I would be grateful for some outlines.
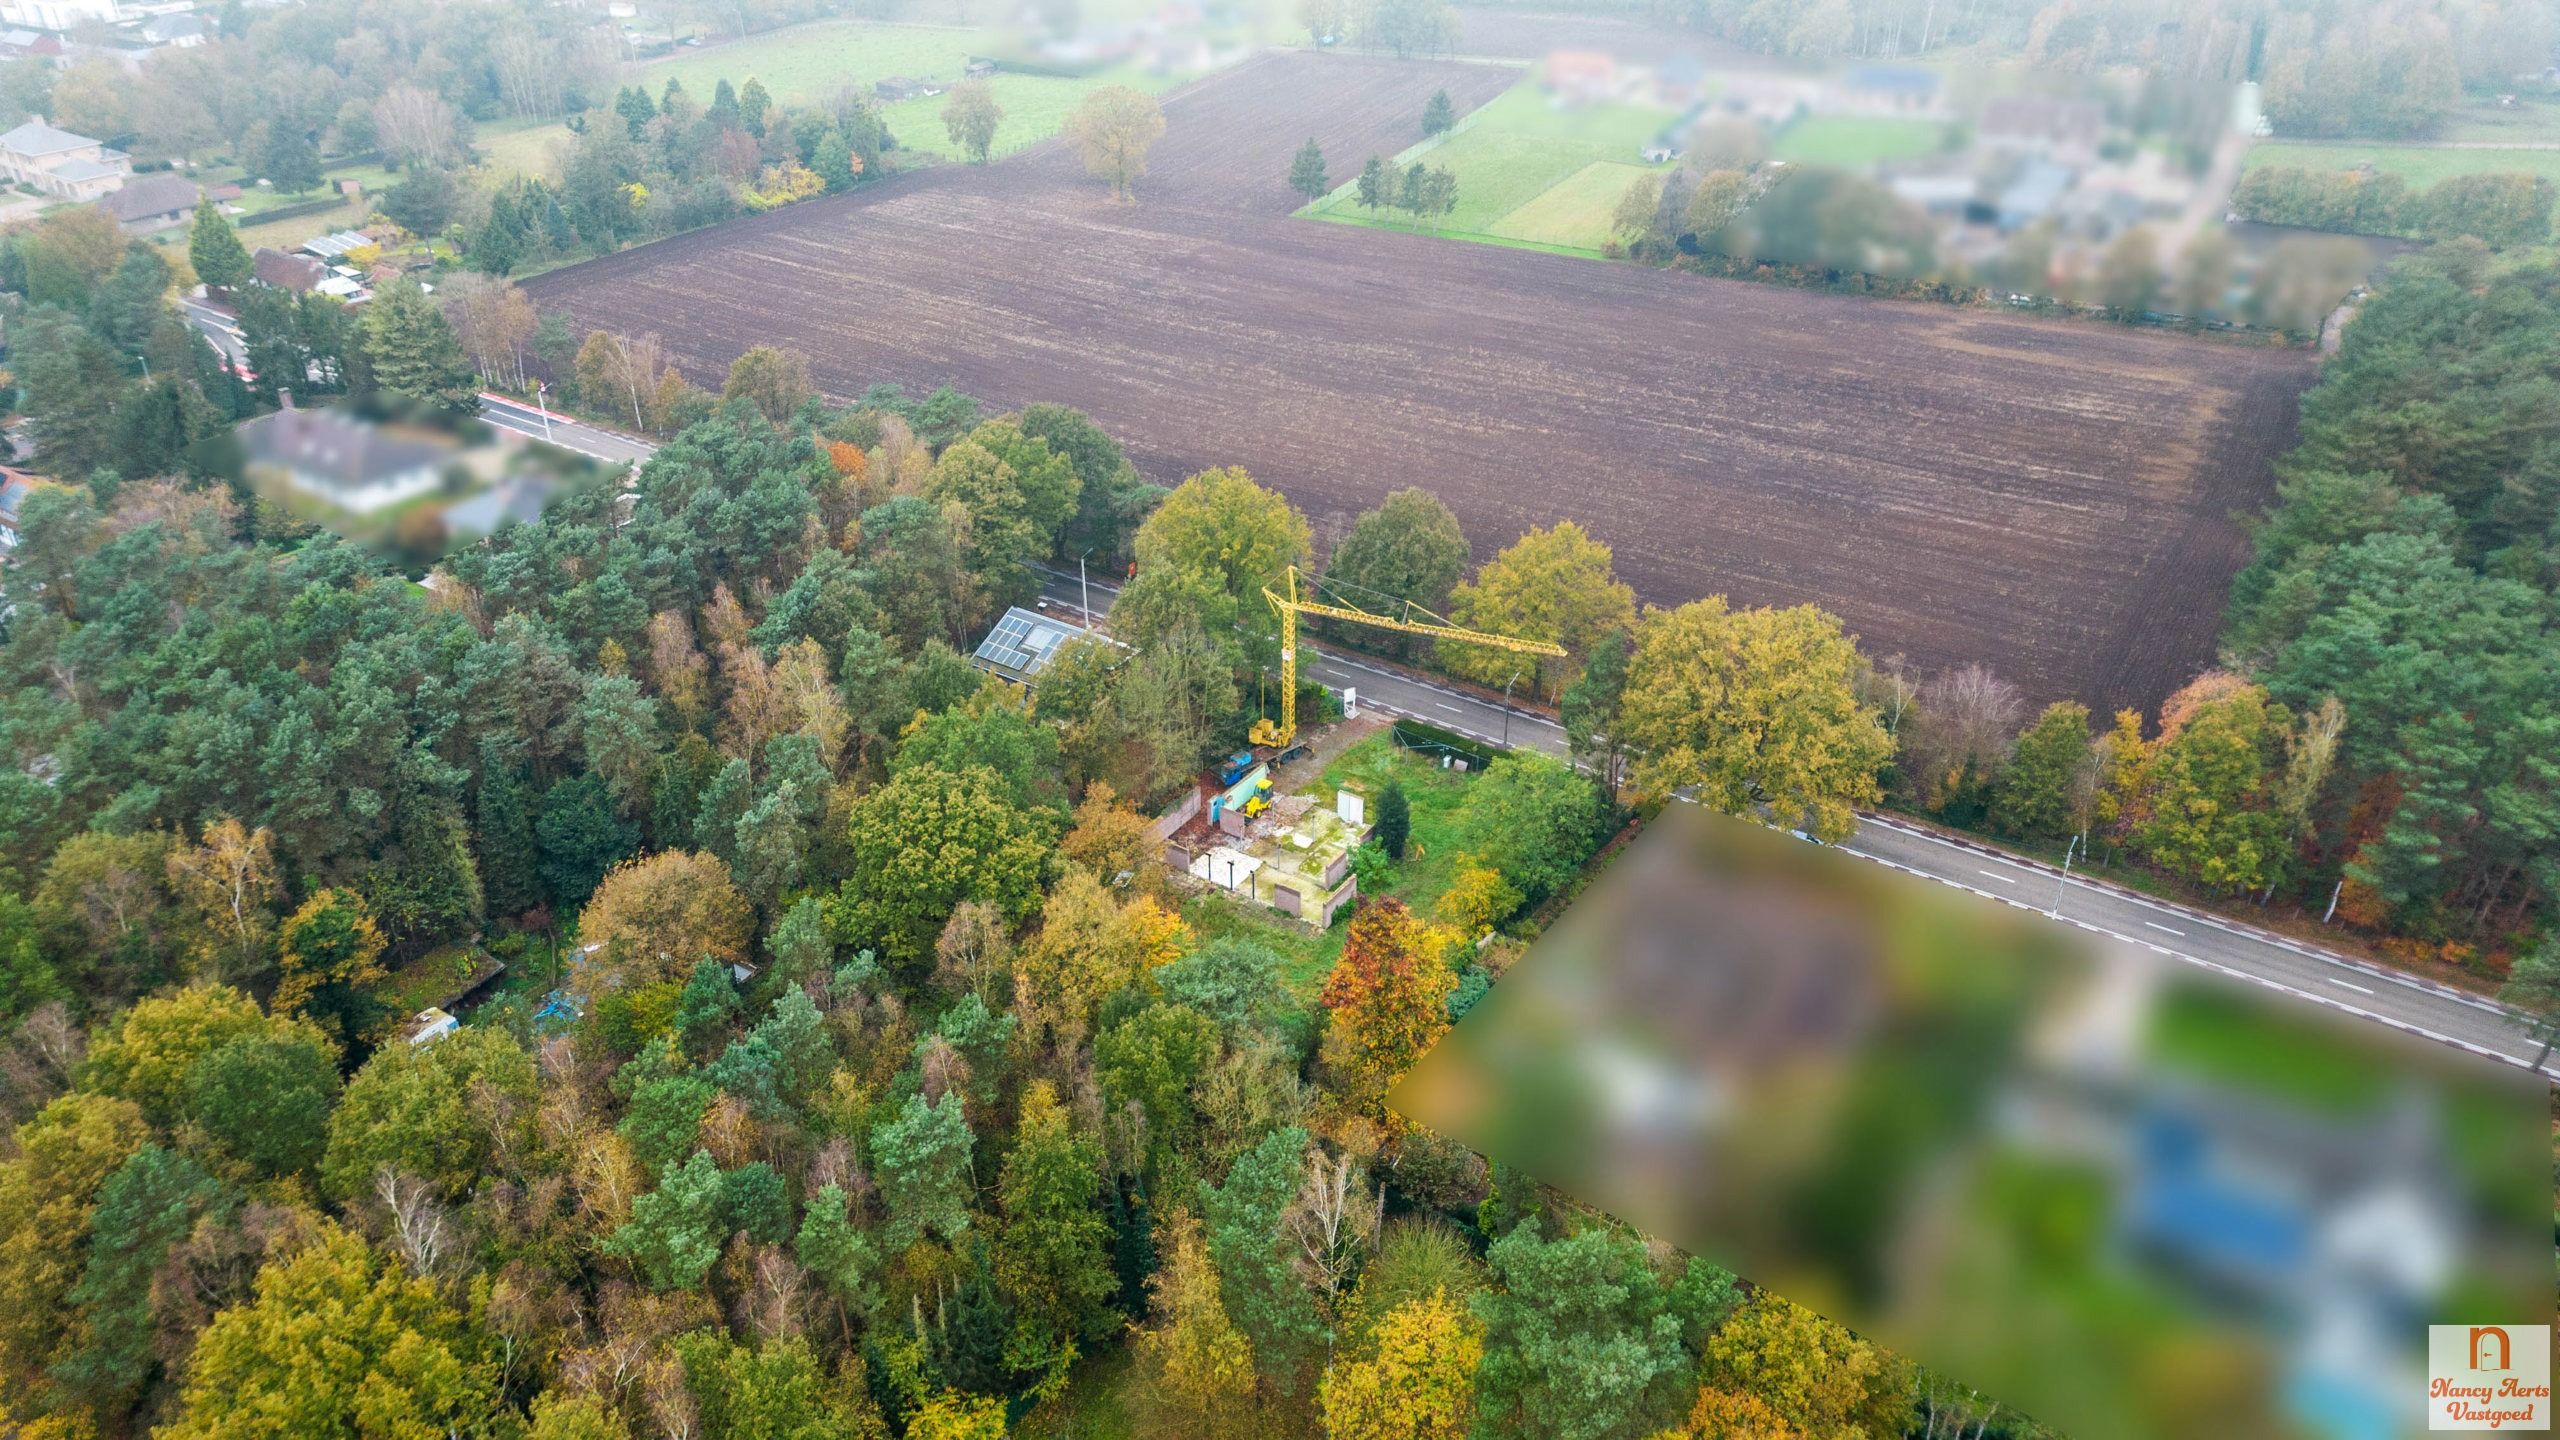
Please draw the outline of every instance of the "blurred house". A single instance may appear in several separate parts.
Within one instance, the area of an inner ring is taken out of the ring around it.
[[[2075,167],[2090,165],[2098,159],[2107,128],[2105,109],[2097,101],[2056,99],[2036,96],[2006,96],[1987,101],[1975,126],[1976,145],[1989,152],[2050,161]]]
[[[33,115],[23,124],[0,135],[0,175],[42,192],[73,200],[94,200],[119,187],[131,173],[131,156],[98,140],[64,131]]]
[[[437,490],[441,484],[444,468],[458,457],[458,445],[449,438],[411,427],[384,427],[338,407],[295,408],[288,397],[285,409],[241,423],[235,431],[250,479],[276,481],[297,492],[355,515],[368,515]]]
[[[1814,109],[1825,93],[1825,85],[1816,79],[1776,72],[1726,72],[1708,114],[1738,116],[1775,129]]]
[[[252,276],[258,283],[299,294],[312,292],[330,272],[315,257],[282,251],[262,246],[252,252]]]
[[[1943,115],[1942,84],[1937,72],[1912,66],[1862,65],[1848,70],[1834,91],[1829,109],[1847,115],[1934,118]]]
[[[456,542],[489,537],[508,524],[530,523],[540,517],[555,488],[546,479],[532,474],[507,474],[489,488],[445,508],[443,519],[447,534]]]
[[[13,28],[0,32],[0,61],[39,58],[51,59],[62,55],[65,49],[59,36],[49,33],[21,28]]]
[[[1620,83],[1618,62],[1611,55],[1596,51],[1555,51],[1548,56],[1541,73],[1541,84],[1560,104],[1576,106],[1608,101],[1617,97]]]

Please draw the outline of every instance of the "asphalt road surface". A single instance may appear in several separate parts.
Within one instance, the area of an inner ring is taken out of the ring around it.
[[[656,445],[623,433],[573,420],[557,412],[545,413],[533,405],[488,392],[481,392],[479,417],[487,423],[609,462],[642,462],[655,453]]]
[[[2172,903],[2156,900],[1967,840],[1951,839],[1894,818],[1868,814],[1841,848],[1846,853],[2121,941],[2517,1067],[2531,1068],[2538,1047],[2515,1018],[2491,1001]],[[1305,665],[1313,676],[1337,690],[1356,687],[1359,705],[1400,714],[1498,744],[1507,728],[1512,745],[1565,755],[1564,731],[1551,719],[1355,658],[1322,655]],[[1049,570],[1041,597],[1051,611],[1073,619],[1082,608],[1076,575]],[[1106,615],[1118,588],[1095,580],[1090,585],[1093,611]],[[2560,1063],[2546,1063],[2542,1073],[2560,1079]]]

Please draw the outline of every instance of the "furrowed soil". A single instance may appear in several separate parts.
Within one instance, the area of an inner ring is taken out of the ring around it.
[[[1175,93],[1135,204],[1116,203],[1060,142],[985,168],[945,166],[549,273],[525,285],[539,305],[591,326],[662,336],[690,378],[714,386],[737,353],[763,342],[805,351],[820,387],[842,400],[883,379],[923,390],[947,382],[1000,408],[1048,400],[1087,409],[1161,483],[1213,465],[1241,465],[1309,512],[1322,553],[1389,490],[1418,483],[1446,499],[1484,559],[1527,528],[1573,518],[1614,547],[1618,571],[1646,602],[1671,606],[1714,592],[1741,604],[1814,602],[1839,615],[1871,654],[1933,668],[1980,660],[2040,698],[2148,708],[2210,661],[2226,584],[2246,553],[2239,517],[2263,507],[2312,367],[2307,355],[1948,306],[1835,296],[1361,227],[1291,222],[1290,154],[1315,135],[1337,180],[1416,141],[1423,101],[1445,87],[1463,114],[1515,83],[1506,66],[1275,53]]]

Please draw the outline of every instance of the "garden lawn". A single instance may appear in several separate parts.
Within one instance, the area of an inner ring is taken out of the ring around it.
[[[522,176],[556,183],[561,178],[553,149],[575,138],[565,124],[554,121],[509,120],[480,125],[475,142],[484,159],[478,175],[484,186],[494,189],[512,177]]]
[[[2369,163],[2380,171],[2401,175],[2413,188],[2422,190],[2443,179],[2466,174],[2524,172],[2560,183],[2560,150],[2545,150],[2376,145],[2343,140],[2339,142],[2267,142],[2253,146],[2246,157],[2246,169],[2280,166],[2317,170],[2343,170]]]
[[[2153,1017],[2148,1044],[2159,1062],[2169,1068],[2332,1115],[2352,1115],[2369,1111],[2386,1098],[2391,1075],[2375,1066],[2369,1051],[2334,1038],[2312,1017],[2279,1019],[2207,988],[2177,986]]]
[[[1419,915],[1429,919],[1453,877],[1462,852],[1462,811],[1474,778],[1470,773],[1441,769],[1435,762],[1397,747],[1387,733],[1376,734],[1349,747],[1328,766],[1316,791],[1323,796],[1348,783],[1362,792],[1373,824],[1381,797],[1390,780],[1401,785],[1407,797],[1411,819],[1407,856],[1394,865],[1394,879],[1383,892],[1402,901]]]
[[[2443,141],[2508,144],[2560,144],[2560,101],[2523,100],[2510,107],[2483,101],[2471,102],[2447,122],[2439,138]]]
[[[1630,187],[1655,171],[1651,167],[1613,161],[1594,161],[1497,221],[1492,233],[1508,238],[1567,248],[1597,251],[1609,237],[1614,209]]]
[[[1107,85],[1123,85],[1151,94],[1164,92],[1192,77],[1153,73],[1137,65],[1120,65],[1083,77],[998,74],[989,83],[1003,115],[990,156],[997,159],[1058,134],[1076,105],[1091,91]],[[941,116],[948,94],[922,97],[883,107],[881,114],[898,141],[901,153],[931,154],[950,161],[962,159],[961,147],[949,139]]]
[[[1504,218],[1597,162],[1612,162],[1632,169],[1661,168],[1640,166],[1640,155],[1674,117],[1670,111],[1619,103],[1558,110],[1534,81],[1524,81],[1471,114],[1448,136],[1393,157],[1400,166],[1417,162],[1451,170],[1457,179],[1456,208],[1435,226],[1442,233],[1517,241],[1499,228]],[[1305,212],[1326,220],[1388,228],[1419,228],[1389,209],[1374,217],[1356,205],[1353,185],[1346,184]],[[1336,174],[1356,178],[1367,156],[1327,156]]]
[[[844,86],[869,94],[875,82],[897,75],[922,80],[957,81],[972,56],[992,54],[1002,43],[997,31],[981,28],[832,21],[795,26],[740,41],[680,51],[675,55],[626,67],[625,81],[645,85],[656,100],[670,79],[678,79],[697,105],[708,106],[721,78],[741,89],[749,78],[759,79],[772,98],[783,105],[823,103]]]
[[[1883,162],[1927,154],[1939,148],[1946,131],[1935,122],[1884,117],[1808,116],[1792,122],[1777,134],[1771,152],[1774,159],[1860,171]]]

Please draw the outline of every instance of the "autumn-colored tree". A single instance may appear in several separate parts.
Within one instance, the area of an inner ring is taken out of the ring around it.
[[[1109,85],[1089,93],[1068,118],[1064,131],[1081,155],[1090,173],[1111,183],[1116,199],[1133,200],[1133,182],[1143,173],[1148,152],[1165,131],[1164,112],[1154,98],[1124,85]]]
[[[908,767],[857,803],[849,829],[853,873],[833,905],[840,932],[856,942],[875,945],[888,961],[914,972],[923,969],[944,921],[959,902],[973,898],[987,901],[1009,923],[1017,923],[1033,909],[1056,831],[1050,812],[1014,804],[996,773],[979,766],[955,774],[931,764]]]
[[[2264,690],[2251,684],[2181,713],[2180,724],[2157,741],[2144,772],[2144,812],[2131,834],[2135,844],[2154,862],[2173,873],[2223,892],[2248,891],[2275,883],[2290,858],[2290,825],[2275,803],[2274,787],[2282,754],[2291,731],[2291,713],[2269,700]]]
[[[1350,923],[1341,957],[1327,978],[1318,998],[1334,1017],[1326,1039],[1327,1054],[1341,1078],[1340,1094],[1355,1114],[1383,1115],[1386,1090],[1448,1029],[1445,1003],[1456,982],[1452,972],[1422,955],[1420,927],[1400,900],[1381,898],[1364,902]]]
[[[755,912],[719,858],[704,852],[664,851],[619,866],[605,876],[580,914],[579,933],[582,945],[600,947],[585,952],[569,977],[574,992],[590,998],[611,989],[636,987],[678,980],[692,972],[697,961],[708,957],[725,965],[750,959]]]
[[[1092,873],[1077,867],[1058,883],[1044,907],[1041,934],[1018,952],[1015,962],[1015,1007],[1030,1027],[1071,1051],[1088,1032],[1093,1013],[1106,997],[1144,977],[1154,966],[1170,960],[1183,949],[1179,919],[1150,899],[1138,898],[1121,905]]]
[[[1557,695],[1578,675],[1584,657],[1607,634],[1632,628],[1636,619],[1632,589],[1614,579],[1611,550],[1570,520],[1550,528],[1530,530],[1480,568],[1476,577],[1452,590],[1450,616],[1458,625],[1486,632],[1562,645],[1570,654],[1561,659],[1528,656],[1489,647],[1450,643],[1440,646],[1441,661],[1456,674],[1499,688],[1517,674],[1536,694]]]
[[[1636,790],[1655,797],[1691,790],[1699,802],[1730,814],[1746,815],[1765,805],[1773,824],[1804,826],[1826,841],[1842,840],[1854,826],[1854,808],[1880,800],[1877,773],[1892,753],[1892,743],[1873,712],[1857,700],[1858,654],[1834,617],[1811,606],[1733,611],[1718,596],[1670,610],[1649,612],[1639,630],[1622,709],[1622,730],[1638,757],[1630,774]]]
[[[1122,801],[1110,785],[1098,782],[1090,786],[1071,816],[1071,826],[1059,845],[1061,860],[1094,876],[1107,886],[1153,891],[1161,876],[1148,818]]]
[[[279,889],[270,833],[264,826],[251,831],[239,821],[227,817],[205,824],[200,845],[173,845],[167,860],[170,889],[201,918],[193,949],[198,978],[216,983],[253,980],[266,967],[274,920],[269,908]]]
[[[1377,1321],[1372,1358],[1338,1355],[1321,1380],[1319,1395],[1327,1440],[1463,1440],[1474,1424],[1474,1372],[1483,1352],[1482,1326],[1442,1291],[1398,1305]]]
[[[492,1338],[440,1296],[435,1285],[372,1251],[360,1237],[324,1220],[313,1242],[259,1272],[254,1300],[219,1313],[197,1342],[174,1421],[156,1433],[173,1440],[296,1440],[323,1435],[479,1435],[498,1408],[502,1366]]]
[[[909,1440],[1005,1440],[1005,1403],[996,1397],[944,1390],[926,1399],[908,1418],[905,1433]]]
[[[273,1003],[280,1014],[309,1015],[343,1045],[355,1040],[379,1018],[382,1008],[369,989],[385,975],[378,961],[387,943],[361,897],[350,891],[331,888],[317,892],[285,922],[278,934],[280,979]]]
[[[745,399],[772,424],[781,425],[815,392],[809,378],[806,357],[797,351],[761,344],[742,353],[730,367],[721,394],[722,400]]]
[[[82,1274],[88,1248],[89,1216],[101,1185],[143,1145],[149,1134],[143,1112],[132,1101],[77,1091],[53,1100],[15,1132],[16,1155],[0,1164],[0,1395],[34,1394],[69,1333],[72,1315],[65,1301]]]
[[[102,1032],[90,1047],[83,1079],[88,1088],[135,1102],[157,1123],[172,1126],[188,1107],[188,1073],[197,1062],[236,1038],[264,1031],[268,1023],[254,999],[227,985],[199,985],[138,1000],[112,1029]]]
[[[1523,896],[1499,871],[1483,863],[1462,862],[1435,905],[1435,918],[1470,938],[1482,935],[1519,908]]]
[[[1910,1412],[1912,1375],[1906,1364],[1807,1309],[1764,1291],[1738,1313],[1727,1318],[1708,1341],[1699,1369],[1704,1391],[1749,1397],[1749,1402],[1719,1401],[1707,1408],[1755,1418],[1763,1407],[1792,1429],[1784,1433],[1807,1436],[1899,1433]]]
[[[2100,828],[2121,836],[2139,819],[2142,773],[2149,753],[2140,712],[2129,708],[2117,712],[2113,727],[2093,744],[2097,786],[2092,804],[2093,819]]]
[[[1251,1393],[1256,1379],[1252,1346],[1224,1309],[1218,1271],[1211,1263],[1199,1220],[1185,1209],[1163,1215],[1158,1227],[1158,1248],[1164,1262],[1147,1283],[1150,1300],[1150,1323],[1137,1333],[1136,1348],[1156,1389],[1168,1400],[1206,1423]]]

